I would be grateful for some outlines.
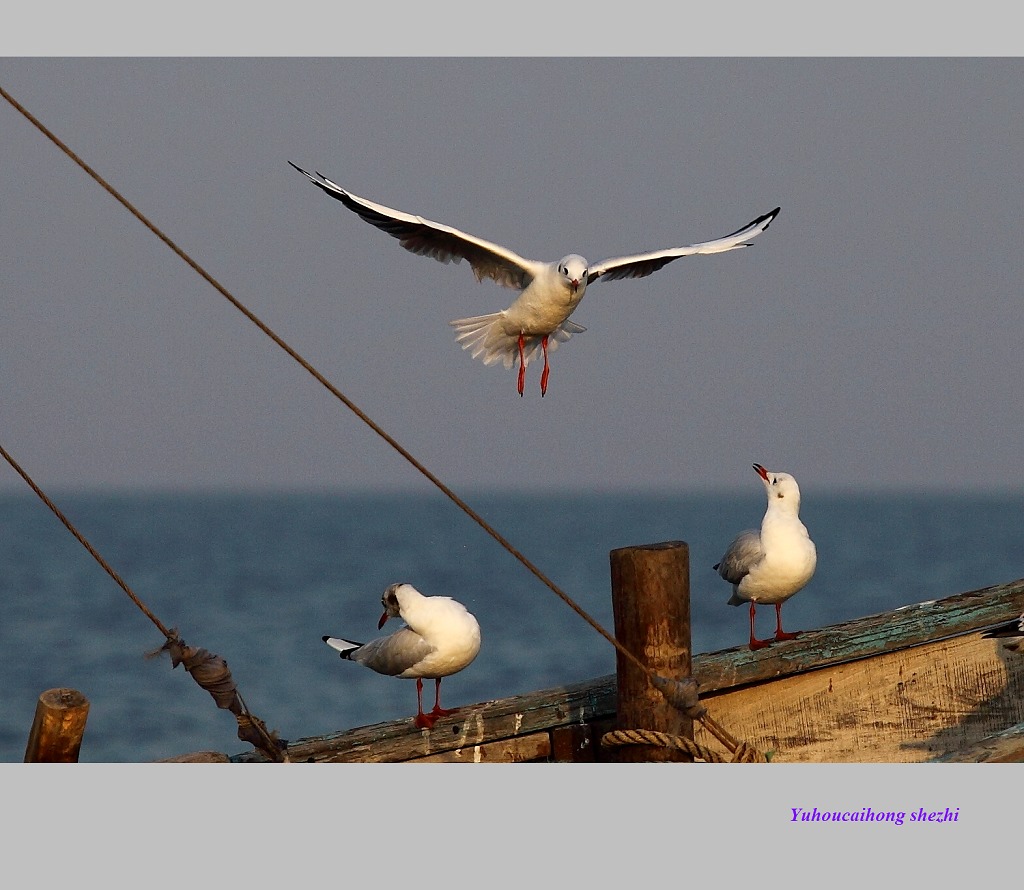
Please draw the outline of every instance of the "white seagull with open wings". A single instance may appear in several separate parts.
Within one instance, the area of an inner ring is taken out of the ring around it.
[[[289,162],[315,185],[366,221],[399,240],[404,249],[447,263],[467,259],[478,281],[488,277],[501,285],[520,290],[519,296],[505,311],[450,321],[457,331],[456,340],[487,365],[502,360],[507,369],[519,361],[518,392],[523,395],[526,365],[539,349],[543,353],[544,366],[540,382],[542,395],[546,394],[549,372],[548,351],[586,329],[569,319],[591,283],[600,278],[607,280],[646,277],[679,257],[720,253],[748,246],[751,239],[764,232],[781,210],[777,207],[729,235],[697,244],[608,259],[592,265],[579,254],[569,254],[556,262],[542,262],[521,257],[516,252],[454,228],[372,202],[354,194],[318,173],[312,174]]]

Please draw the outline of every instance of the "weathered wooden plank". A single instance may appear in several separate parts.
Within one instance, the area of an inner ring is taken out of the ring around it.
[[[996,642],[976,634],[930,643],[718,693],[703,699],[711,714],[739,738],[765,751],[774,751],[773,762],[921,762],[976,744],[1007,726],[1024,720],[1024,658],[1006,655]],[[698,725],[695,740],[712,748],[717,743]]]
[[[741,647],[694,656],[694,674],[702,694],[806,671],[963,634],[1012,619],[1024,612],[1024,578],[1007,584],[988,587],[939,600],[920,603],[853,621],[804,632],[797,639],[773,644],[769,648],[753,652]]]
[[[1024,579],[939,600],[907,606],[897,610],[803,633],[797,638],[753,653],[745,646],[693,656],[693,675],[713,717],[736,737],[753,744],[791,738],[792,730],[766,734],[763,724],[750,738],[729,723],[728,714],[719,714],[715,693],[813,672],[818,678],[822,669],[874,659],[885,654],[965,635],[1009,620],[1024,612]],[[573,685],[544,690],[462,708],[450,717],[439,719],[432,731],[418,730],[410,718],[291,742],[288,751],[291,761],[395,762],[538,732],[615,719],[617,694],[615,674]],[[863,667],[859,682],[887,683],[886,670],[906,670],[906,666],[889,662]],[[232,756],[232,762],[257,762],[263,760],[254,751]],[[797,727],[807,725],[807,717],[798,713],[792,716]],[[761,690],[762,699],[775,691],[773,684]],[[865,746],[859,745],[860,754],[873,761]],[[603,759],[598,748],[595,759]]]
[[[155,761],[157,763],[225,763],[230,762],[230,757],[224,753],[213,751],[198,751],[188,754],[180,755]]]
[[[552,729],[550,734],[552,742],[549,760],[553,762],[587,763],[598,762],[620,762],[617,750],[611,747],[603,747],[600,742],[603,736],[617,728],[617,717],[613,714],[603,718],[596,718],[586,724],[573,724]]]
[[[978,742],[959,751],[955,751],[936,759],[936,762],[957,763],[1024,763],[1024,722],[1009,727],[995,735],[987,737]]]
[[[614,715],[616,698],[615,682],[613,676],[599,681],[591,681],[459,708],[453,715],[437,719],[432,730],[418,730],[410,718],[289,742],[288,757],[292,762],[396,762],[548,730],[554,727],[588,723],[598,717]],[[262,760],[254,751],[231,758],[236,762],[253,762]]]
[[[430,756],[408,759],[407,763],[517,763],[549,759],[551,752],[551,740],[548,732],[540,732],[524,736],[483,744],[457,748]]]

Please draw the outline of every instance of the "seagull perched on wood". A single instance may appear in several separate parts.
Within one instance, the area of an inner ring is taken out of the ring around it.
[[[1024,613],[1020,617],[998,626],[983,634],[983,638],[996,638],[1000,639],[1004,648],[1010,651],[1024,653]]]
[[[440,679],[462,670],[474,660],[480,650],[481,636],[478,621],[462,604],[448,597],[423,595],[410,584],[398,583],[388,587],[381,598],[384,611],[378,623],[378,630],[392,617],[400,618],[406,623],[390,635],[378,638],[364,644],[326,635],[322,637],[323,641],[340,652],[341,658],[359,663],[379,673],[391,676],[416,679],[418,712],[414,723],[421,728],[431,728],[437,718],[454,712],[440,707]],[[423,712],[421,698],[424,678],[435,679],[435,704],[429,715]]]
[[[775,208],[729,235],[697,244],[608,259],[592,265],[579,254],[569,254],[556,262],[542,262],[521,257],[512,250],[444,225],[372,202],[350,192],[318,173],[312,174],[289,162],[315,185],[365,220],[398,240],[406,250],[447,263],[467,259],[478,281],[489,278],[520,293],[505,311],[450,321],[456,332],[456,340],[488,366],[501,359],[507,369],[519,361],[518,392],[523,395],[526,365],[539,349],[543,353],[544,366],[540,381],[542,397],[546,392],[549,374],[548,351],[586,329],[569,318],[581,301],[589,284],[600,278],[607,280],[645,277],[680,257],[699,254],[716,254],[748,246],[751,239],[766,230],[781,208]]]
[[[750,650],[756,650],[771,644],[755,638],[755,604],[775,604],[777,619],[776,641],[792,639],[798,634],[783,632],[781,621],[781,604],[803,588],[813,576],[816,566],[816,549],[799,517],[800,491],[795,478],[788,473],[767,471],[761,464],[753,464],[754,468],[763,481],[768,499],[767,509],[759,531],[749,530],[740,533],[730,545],[721,560],[714,567],[723,578],[733,585],[733,592],[728,604],[736,606],[750,602]]]

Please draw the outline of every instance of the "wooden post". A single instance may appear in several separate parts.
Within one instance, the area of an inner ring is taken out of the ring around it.
[[[691,650],[688,545],[680,540],[665,543],[616,549],[610,552],[612,597],[616,638],[656,674],[670,679],[681,680],[691,676]],[[693,721],[672,706],[650,682],[647,674],[617,651],[617,729],[652,730],[693,740]],[[692,762],[692,756],[680,750],[654,746],[630,745],[615,749],[619,762]]]
[[[28,741],[24,761],[26,763],[77,763],[90,704],[82,693],[69,688],[54,688],[46,691],[40,695]]]

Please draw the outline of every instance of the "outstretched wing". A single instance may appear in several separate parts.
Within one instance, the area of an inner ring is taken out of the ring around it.
[[[522,290],[544,264],[525,259],[509,249],[460,231],[451,227],[381,205],[355,195],[318,173],[313,175],[289,161],[291,165],[327,194],[340,201],[364,220],[397,239],[404,248],[415,254],[431,257],[443,263],[468,261],[478,280],[489,278],[504,286]]]
[[[605,260],[590,267],[588,274],[588,285],[598,278],[609,280],[646,277],[674,260],[684,256],[720,253],[748,246],[750,240],[766,230],[782,208],[777,207],[771,212],[761,216],[732,234],[716,239],[691,245]]]

